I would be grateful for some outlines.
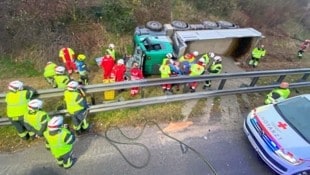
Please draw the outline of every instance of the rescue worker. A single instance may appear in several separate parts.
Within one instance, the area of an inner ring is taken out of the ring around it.
[[[112,55],[113,60],[117,59],[116,58],[115,55],[116,57],[115,52],[115,48],[114,50],[115,46],[115,45],[111,43],[110,45],[109,43],[108,49],[107,47],[106,51],[111,57]]]
[[[126,69],[126,66],[124,64],[124,60],[122,59],[120,59],[118,60],[116,66],[115,64],[112,70],[111,77],[112,78],[113,78],[115,82],[120,82],[124,81]]]
[[[215,56],[213,59],[213,61],[211,65],[209,66],[208,70],[209,74],[220,74],[222,71],[222,58],[219,56]],[[211,80],[206,80],[204,85],[203,88],[204,89],[208,88],[206,87],[211,87]]]
[[[282,101],[288,98],[290,94],[289,83],[287,82],[282,82],[279,87],[278,87],[274,89],[269,93],[267,95],[264,103],[267,105],[267,104],[271,104]]]
[[[310,46],[310,40],[306,39],[308,40],[306,40],[302,43],[298,52],[298,57],[300,60],[303,56],[304,51]]]
[[[71,116],[72,122],[73,124],[73,128],[78,135],[82,133],[82,131],[88,131],[89,127],[89,124],[86,119],[89,112],[88,107],[89,109],[89,107],[86,100],[86,95],[83,89],[79,86],[78,82],[74,81],[72,81],[68,83],[67,88],[64,93],[64,100],[66,105],[67,111]]]
[[[84,85],[88,85],[89,81],[88,75],[88,71],[89,71],[85,62],[86,57],[87,56],[83,54],[79,54],[77,57],[77,61],[76,59],[75,64],[76,64],[79,75],[79,82]]]
[[[115,64],[114,61],[113,57],[110,55],[109,54],[107,51],[105,54],[105,56],[103,56],[100,66],[101,66],[103,73],[103,80],[108,79],[112,78],[111,77],[111,73],[114,65]]]
[[[207,69],[210,62],[210,59],[213,59],[215,55],[213,52],[207,52],[209,53],[204,53],[206,54],[202,55],[201,59],[202,57],[205,61],[205,63],[204,64],[206,69]]]
[[[180,63],[176,58],[172,57],[170,60],[170,64],[169,65],[171,70],[171,74],[170,77],[175,77],[183,75],[182,71],[180,67]],[[180,84],[172,84],[172,88],[174,86],[176,87],[176,91],[179,91],[180,89]]]
[[[165,79],[169,78],[171,74],[170,63],[170,59],[172,58],[172,54],[170,53],[169,52],[164,60],[163,58],[163,62],[160,67],[159,70],[161,74],[161,78]],[[171,84],[163,84],[162,87],[163,92],[165,93],[167,91],[171,92]]]
[[[249,61],[249,65],[253,66],[255,68],[259,63],[262,58],[266,55],[266,51],[264,47],[264,45],[260,45],[262,46],[256,47],[252,50],[252,53],[251,60]]]
[[[66,88],[68,83],[70,82],[70,78],[65,72],[65,67],[61,66],[57,66],[55,70],[56,70],[56,74],[54,78],[55,80],[55,84],[56,86],[54,87],[59,88]]]
[[[130,71],[130,79],[133,80],[140,80],[144,78],[143,76],[143,72],[142,71],[139,67],[139,64],[135,62],[134,62]],[[138,94],[139,93],[139,89],[141,88],[138,87],[132,87],[130,92],[131,96],[134,96]]]
[[[59,166],[64,168],[67,169],[72,167],[76,160],[77,159],[73,158],[72,159],[73,145],[75,141],[75,137],[73,133],[68,130],[68,129],[63,127],[63,116],[54,116],[48,123],[48,128],[43,134],[46,141],[46,148],[49,149],[56,160],[58,165]]]
[[[8,118],[12,124],[16,129],[20,137],[25,140],[29,139],[29,135],[27,130],[24,124],[24,116],[27,112],[27,106],[29,101],[33,98],[36,93],[35,90],[29,87],[25,87],[23,83],[23,82],[17,80],[9,83],[8,87],[9,91],[6,95],[6,97],[5,101],[7,105],[7,114]]]
[[[44,102],[38,99],[33,99],[35,100],[31,100],[28,104],[28,112],[25,114],[24,119],[24,123],[29,133],[30,138],[35,138],[35,136],[39,136],[42,137],[47,128],[47,124],[50,119],[48,113],[43,110],[42,109],[43,103]]]
[[[54,77],[56,74],[56,70],[55,70],[57,66],[56,64],[50,61],[48,62],[47,63],[44,69],[44,77],[49,84],[54,88],[56,87],[56,86],[55,82]]]
[[[190,69],[190,73],[189,76],[199,76],[203,74],[205,70],[204,66],[205,60],[202,58],[200,58],[197,63],[193,64]],[[195,92],[198,85],[198,82],[192,82],[190,83],[189,84],[189,85],[191,92]]]
[[[187,61],[190,63],[191,63],[195,62],[196,58],[199,54],[199,52],[197,51],[193,51],[195,52],[185,54],[185,55],[180,57],[179,60],[180,62]]]
[[[68,47],[66,47],[62,48],[59,52],[59,58],[61,59],[65,66],[68,72],[68,73],[70,77],[72,73],[75,72],[77,73],[77,68],[75,64],[75,60],[76,56],[73,50],[74,49],[72,49]]]

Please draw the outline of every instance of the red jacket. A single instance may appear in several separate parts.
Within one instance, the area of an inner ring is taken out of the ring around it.
[[[115,63],[114,62],[113,57],[112,57],[109,55],[105,55],[102,59],[101,63],[100,65],[103,70],[103,77],[104,79],[108,79],[111,78],[111,74],[113,67]]]
[[[310,45],[310,40],[306,40],[301,44],[300,49],[303,50],[307,49]]]
[[[114,65],[114,66],[112,70],[111,77],[115,79],[115,83],[116,82],[124,81],[124,77],[126,70],[126,66],[123,64],[118,64]]]
[[[143,74],[141,69],[137,68],[132,68],[130,71],[131,76],[131,80],[138,80],[143,79]]]

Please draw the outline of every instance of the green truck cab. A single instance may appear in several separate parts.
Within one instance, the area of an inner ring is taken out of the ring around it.
[[[126,64],[129,66],[132,65],[133,61],[137,62],[143,69],[143,74],[148,75],[159,74],[159,67],[162,61],[165,57],[167,53],[173,53],[172,43],[170,42],[168,37],[164,36],[158,36],[138,35],[134,35],[134,45],[135,49],[134,54],[134,59],[130,60],[132,61]]]

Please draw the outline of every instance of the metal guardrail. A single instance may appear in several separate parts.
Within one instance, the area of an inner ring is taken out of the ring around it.
[[[211,97],[245,93],[251,93],[270,90],[278,86],[278,84],[269,85],[261,86],[255,86],[256,83],[259,77],[267,76],[271,76],[280,75],[276,82],[280,82],[284,79],[286,75],[297,74],[303,74],[299,81],[290,83],[290,88],[310,87],[310,82],[306,81],[310,74],[310,69],[292,69],[290,70],[268,71],[245,72],[241,73],[233,73],[217,75],[207,75],[196,77],[178,77],[166,79],[147,79],[140,81],[130,81],[122,83],[104,84],[90,85],[85,87],[87,93],[96,92],[101,92],[106,90],[117,89],[121,89],[140,86],[141,87],[160,85],[166,83],[186,83],[196,81],[204,81],[208,79],[212,80],[217,79],[221,79],[221,81],[218,89],[209,91],[190,93],[186,94],[168,95],[131,100],[111,103],[94,105],[90,106],[90,113],[93,113],[106,111],[126,108],[143,106],[148,105],[165,103],[188,100],[206,98]],[[223,89],[226,79],[233,79],[236,78],[253,78],[250,84],[243,87],[231,89]],[[38,91],[41,98],[55,97],[63,95],[63,90],[59,89],[50,89],[46,90],[42,90]],[[9,125],[10,123],[7,118],[0,118],[0,125]],[[49,112],[50,115],[66,114],[66,110],[59,111]]]
[[[299,74],[304,74],[300,81],[305,81],[309,77],[310,73],[310,68],[302,68],[300,69],[292,69],[280,70],[258,71],[247,72],[229,73],[225,73],[217,75],[203,75],[196,77],[184,76],[176,77],[172,77],[168,79],[163,79],[159,78],[130,81],[121,82],[117,83],[105,84],[99,84],[89,85],[84,87],[86,92],[86,93],[90,93],[101,92],[108,90],[112,90],[127,89],[133,87],[146,87],[159,85],[164,84],[170,84],[187,83],[195,81],[199,82],[207,80],[216,80],[220,79],[223,80],[232,79],[249,78],[253,78],[249,86],[254,86],[259,78],[261,77],[276,76],[280,76],[277,82],[280,82],[281,77],[285,77],[286,75]],[[47,98],[63,96],[63,89],[47,89],[43,90],[38,90],[39,98]],[[0,96],[0,103],[3,103],[5,99],[5,95],[3,92]]]

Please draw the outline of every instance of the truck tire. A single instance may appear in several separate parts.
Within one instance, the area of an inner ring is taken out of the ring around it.
[[[154,31],[158,31],[162,30],[163,26],[160,22],[156,21],[150,21],[146,23],[146,28],[147,28]]]
[[[187,23],[183,21],[175,20],[176,21],[172,21],[171,25],[176,28],[180,29],[184,29],[188,28],[188,24]]]
[[[219,27],[218,23],[211,21],[203,21],[203,25],[204,25],[206,29],[218,29]]]
[[[219,21],[217,22],[220,27],[220,28],[224,29],[228,29],[239,28],[239,26],[233,23],[226,21]]]

